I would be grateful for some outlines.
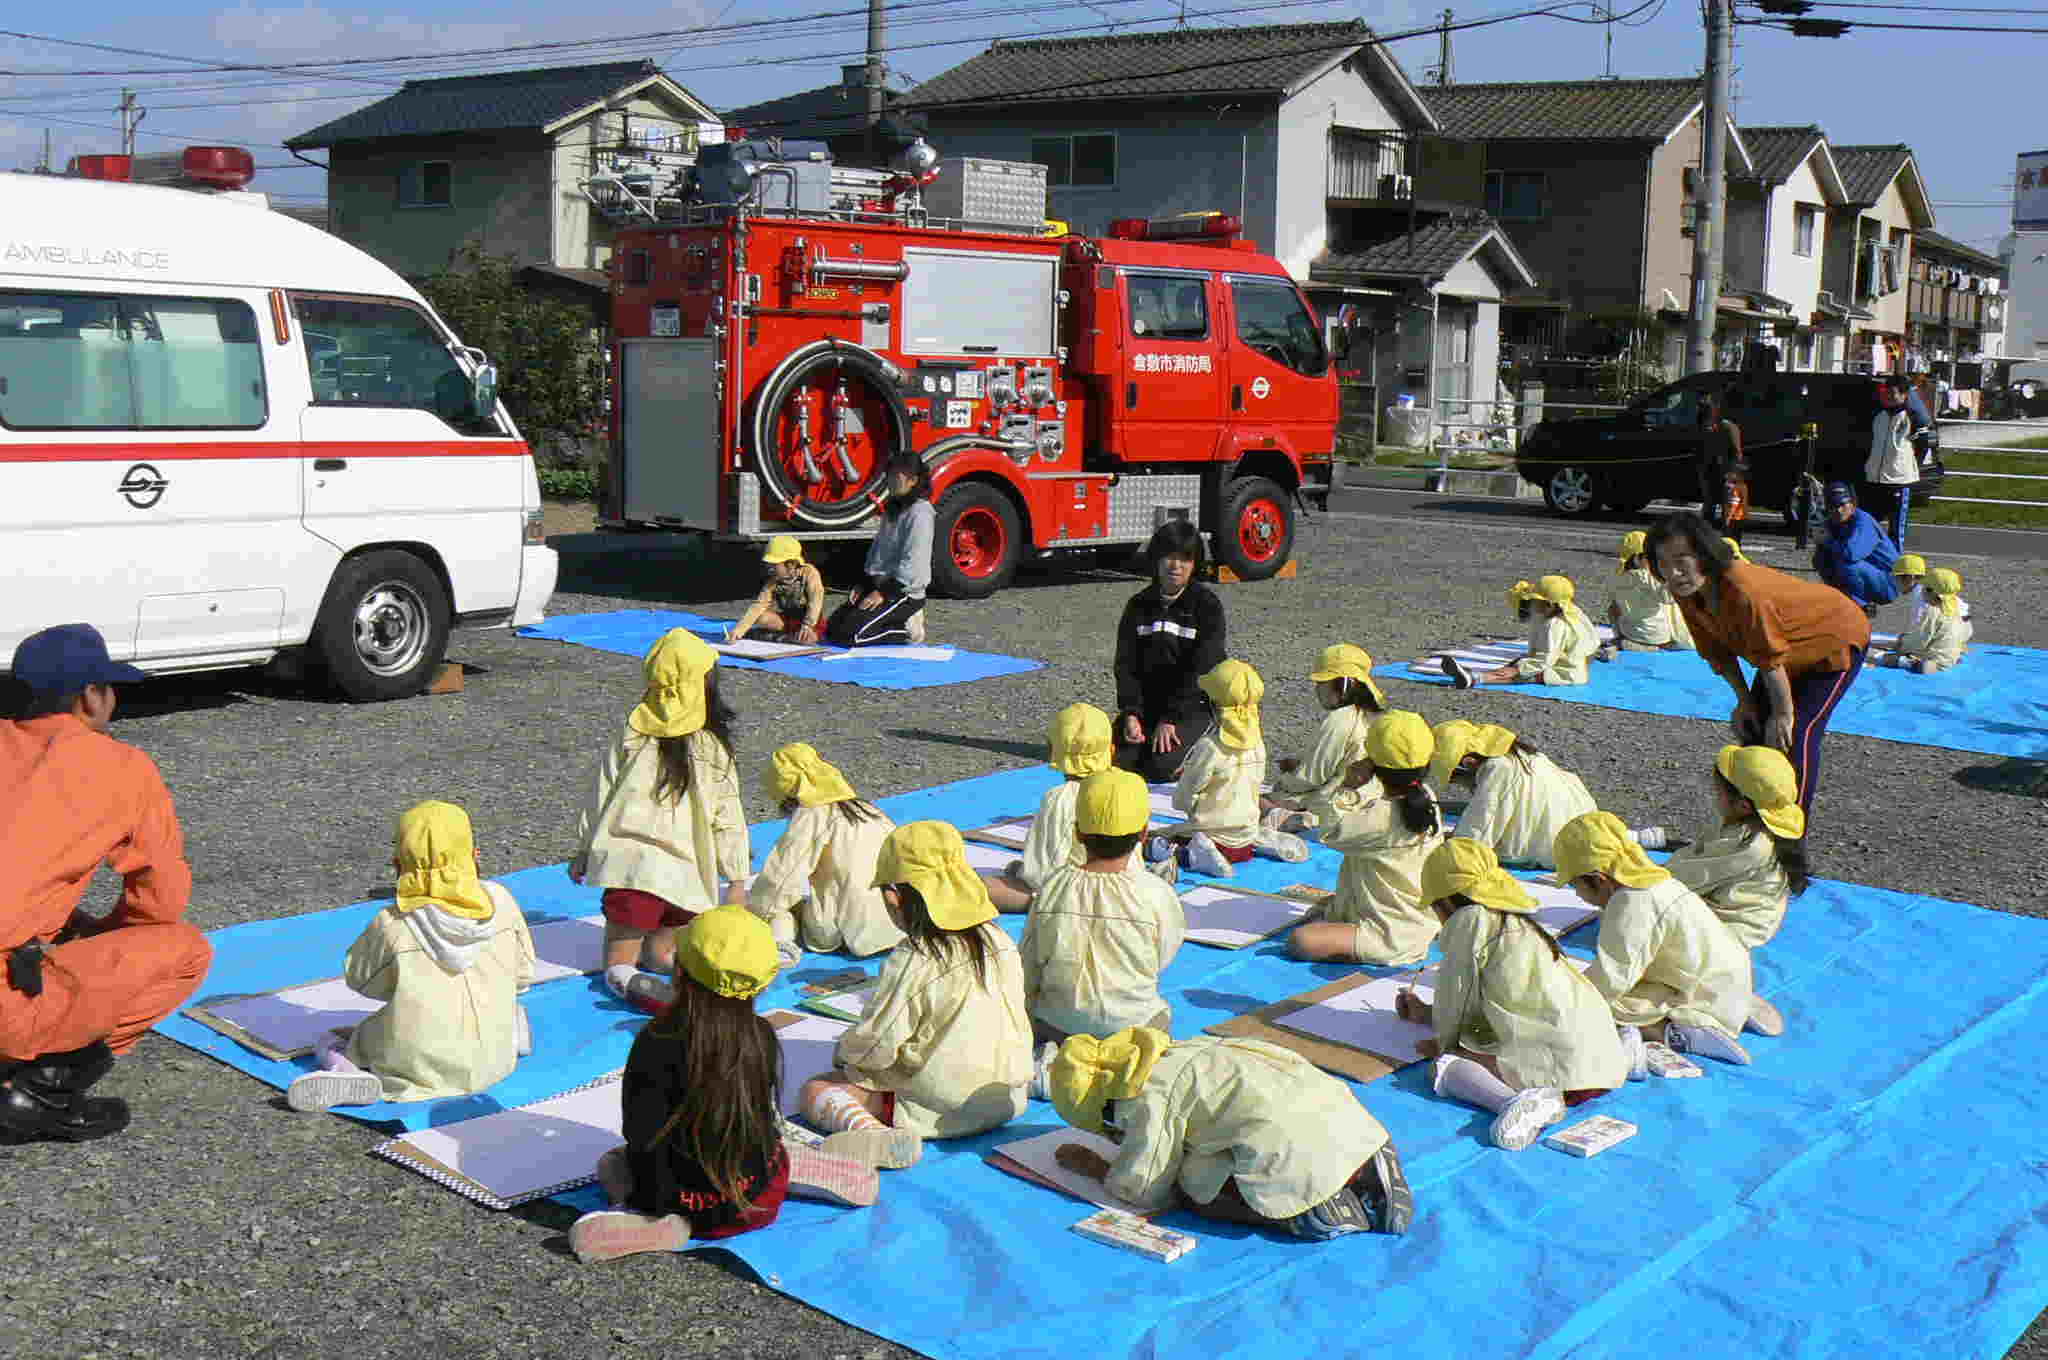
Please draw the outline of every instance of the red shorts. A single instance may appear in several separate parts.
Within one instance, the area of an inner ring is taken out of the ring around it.
[[[1233,864],[1241,864],[1249,861],[1255,857],[1256,844],[1239,847],[1231,847],[1217,842],[1216,847],[1223,858]]]
[[[1569,1108],[1578,1106],[1608,1093],[1607,1089],[1594,1088],[1571,1090],[1564,1092],[1562,1096],[1564,1105]]]
[[[885,1125],[895,1128],[896,1107],[897,1101],[896,1094],[892,1091],[878,1092],[882,1103],[882,1113],[878,1116]]]
[[[766,1186],[755,1191],[751,1196],[754,1211],[744,1215],[734,1212],[730,1206],[722,1202],[708,1215],[701,1209],[693,1212],[686,1196],[682,1211],[692,1224],[692,1238],[705,1241],[727,1239],[774,1223],[788,1195],[792,1167],[785,1154],[779,1160],[778,1167]],[[717,1226],[703,1226],[707,1217]]]
[[[608,922],[637,931],[650,932],[663,928],[683,926],[694,920],[698,912],[682,909],[653,894],[641,890],[624,888],[609,888],[604,890],[601,903],[602,914]]]

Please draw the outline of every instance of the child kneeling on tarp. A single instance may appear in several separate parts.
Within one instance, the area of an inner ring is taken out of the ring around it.
[[[1012,860],[1003,872],[983,874],[993,904],[1002,912],[1021,912],[1029,908],[1056,868],[1084,862],[1083,844],[1075,837],[1076,805],[1082,780],[1112,768],[1114,750],[1110,715],[1088,703],[1073,703],[1056,713],[1049,735],[1049,762],[1065,779],[1046,793],[1035,811],[1020,860]],[[1139,856],[1130,856],[1126,870],[1141,873],[1146,867]],[[1172,874],[1160,874],[1170,882],[1177,879],[1177,865],[1167,863]]]
[[[1050,1070],[1051,1097],[1061,1117],[1078,1130],[1102,1134],[1120,1146],[1114,1163],[1079,1143],[1063,1144],[1054,1155],[1061,1166],[1078,1175],[1104,1181],[1111,1192],[1150,1211],[1182,1205],[1205,1217],[1273,1229],[1316,1242],[1363,1231],[1405,1234],[1413,1218],[1413,1197],[1388,1132],[1357,1100],[1348,1085],[1286,1049],[1256,1039],[1199,1037],[1176,1042],[1159,1030],[1138,1027],[1101,1039],[1081,1034],[1066,1040]]]
[[[1519,581],[1509,590],[1509,603],[1520,616],[1534,619],[1526,657],[1489,671],[1475,671],[1448,653],[1440,659],[1441,668],[1459,689],[1482,684],[1537,683],[1554,686],[1586,685],[1590,679],[1588,665],[1600,645],[1595,625],[1575,603],[1575,586],[1568,577],[1554,574],[1542,576],[1537,582]]]
[[[1421,1043],[1422,1056],[1435,1059],[1433,1085],[1436,1093],[1495,1113],[1489,1139],[1498,1147],[1519,1151],[1564,1116],[1564,1110],[1623,1084],[1630,1070],[1605,998],[1569,961],[1553,937],[1532,917],[1539,904],[1519,882],[1502,870],[1488,846],[1454,837],[1437,848],[1423,865],[1421,895],[1443,922],[1441,963],[1432,1004],[1405,988],[1396,995],[1399,1018],[1435,1027],[1435,1038]]]
[[[531,1049],[530,1029],[516,994],[531,982],[536,957],[527,925],[514,897],[502,885],[480,881],[470,819],[460,806],[427,800],[405,812],[398,823],[393,864],[397,872],[396,901],[376,915],[348,951],[344,978],[351,989],[387,1004],[349,1031],[331,1031],[315,1045],[319,1069],[294,1079],[286,1093],[290,1108],[307,1111],[388,1101],[414,1101],[474,1093],[501,1081]]]
[[[630,1049],[621,1087],[623,1144],[600,1157],[596,1173],[613,1207],[581,1216],[570,1228],[570,1246],[581,1261],[596,1262],[642,1252],[684,1250],[692,1240],[718,1240],[772,1224],[787,1195],[856,1207],[873,1203],[879,1193],[875,1167],[865,1158],[835,1156],[831,1140],[820,1150],[784,1143],[777,1107],[781,1052],[774,1028],[756,1014],[753,998],[775,978],[780,962],[770,927],[741,906],[705,910],[677,933],[675,1001],[644,1028]]]
[[[1173,798],[1174,807],[1188,816],[1186,821],[1147,841],[1146,859],[1155,863],[1177,854],[1185,867],[1216,877],[1234,877],[1236,864],[1247,862],[1257,853],[1288,862],[1305,862],[1310,850],[1300,836],[1266,827],[1262,822],[1261,791],[1267,760],[1259,709],[1265,686],[1257,671],[1245,662],[1228,658],[1200,677],[1199,685],[1215,713],[1215,723],[1189,749]]]

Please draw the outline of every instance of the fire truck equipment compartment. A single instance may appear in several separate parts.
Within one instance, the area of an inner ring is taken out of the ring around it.
[[[906,247],[902,252],[910,271],[902,286],[903,311],[900,350],[907,355],[995,354],[1022,359],[1043,359],[1053,356],[1058,256],[1052,253],[1026,254]]]

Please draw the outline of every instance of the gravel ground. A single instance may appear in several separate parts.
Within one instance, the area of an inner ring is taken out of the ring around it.
[[[0,1260],[0,1351],[20,1355],[610,1356],[621,1351],[848,1360],[906,1353],[748,1281],[716,1255],[580,1270],[564,1250],[565,1214],[549,1205],[495,1215],[365,1153],[378,1135],[340,1118],[292,1115],[272,1089],[153,1035],[103,1085],[134,1103],[137,1122],[124,1136],[83,1147],[0,1146],[16,1236]],[[465,693],[362,708],[333,704],[250,674],[155,683],[131,695],[115,732],[155,756],[178,800],[197,877],[192,918],[204,928],[325,908],[387,893],[390,827],[398,810],[427,795],[454,799],[471,810],[489,873],[562,860],[595,763],[639,689],[637,660],[488,632],[457,636],[450,653],[468,668]],[[934,640],[1048,659],[1043,671],[906,695],[733,671],[722,680],[738,712],[749,816],[773,816],[752,773],[780,740],[811,739],[868,795],[884,795],[1039,760],[1049,716],[1071,700],[1113,701],[1107,658],[1117,612],[1137,582],[1108,571],[1037,571],[988,603],[934,602]],[[1299,580],[1224,588],[1233,648],[1267,676],[1266,727],[1275,752],[1304,748],[1318,720],[1305,671],[1325,642],[1350,638],[1387,661],[1481,631],[1511,629],[1502,591],[1514,578],[1564,570],[1600,600],[1616,532],[1496,518],[1335,513],[1303,527]],[[1818,873],[2043,915],[2037,855],[2048,821],[2043,765],[1832,735],[1812,846]],[[1463,714],[1513,725],[1584,776],[1603,804],[1632,823],[1696,824],[1705,808],[1704,774],[1723,725],[1395,683],[1392,697],[1437,719]],[[663,602],[736,609],[756,575],[747,554],[647,548],[600,534],[565,534],[560,614]],[[2048,648],[2048,562],[1962,563],[1981,639]],[[2048,1358],[2048,1329],[2039,1320],[2011,1354]],[[1760,561],[1791,565],[1791,542],[1759,534]]]

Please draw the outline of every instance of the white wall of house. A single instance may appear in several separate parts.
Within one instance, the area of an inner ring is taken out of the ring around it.
[[[1900,189],[1901,176],[1896,177],[1865,215],[1882,224],[1884,243],[1905,242],[1908,248],[1899,251],[1898,276],[1901,285],[1895,292],[1882,296],[1869,305],[1877,317],[1873,322],[1861,323],[1870,329],[1903,335],[1906,330],[1908,298],[1912,253],[1910,247],[1912,221]]]
[[[593,114],[555,134],[550,193],[554,218],[551,230],[553,264],[560,267],[603,269],[612,251],[613,229],[584,196],[578,184],[596,169],[594,146],[616,144],[624,114],[634,130],[686,134],[696,129],[699,114],[666,98],[646,91],[615,109]],[[679,164],[689,163],[690,156],[670,156]]]
[[[2022,232],[2011,236],[2005,299],[2004,355],[2017,357],[2048,357],[2048,232]]]
[[[1806,318],[1814,311],[1821,288],[1827,220],[1827,205],[1810,156],[1788,178],[1786,184],[1773,186],[1767,198],[1764,291],[1791,304],[1798,317]],[[1813,215],[1810,250],[1803,254],[1798,249],[1797,222],[1802,206]]]
[[[1282,104],[1278,118],[1278,214],[1269,250],[1298,279],[1306,280],[1311,262],[1329,246],[1327,194],[1331,131],[1338,128],[1364,132],[1401,130],[1404,125],[1363,75],[1366,58],[1359,56],[1330,69]]]

